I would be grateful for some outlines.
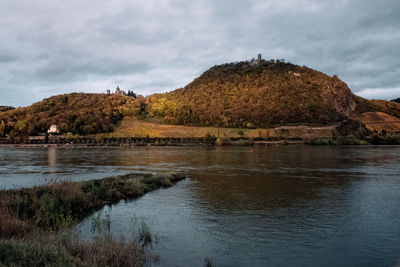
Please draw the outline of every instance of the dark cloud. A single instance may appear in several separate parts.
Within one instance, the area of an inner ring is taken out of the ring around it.
[[[205,70],[216,64],[249,59],[261,52],[265,58],[283,58],[298,65],[305,65],[322,71],[330,75],[337,74],[348,83],[353,91],[365,97],[389,99],[400,96],[400,16],[400,2],[396,0],[352,0],[315,0],[291,1],[253,0],[249,1],[227,0],[216,1],[208,0],[185,1],[181,0],[145,1],[116,0],[112,1],[69,1],[21,0],[0,2],[0,105],[28,105],[50,95],[74,91],[101,92],[118,86],[144,94],[170,90],[184,86]]]

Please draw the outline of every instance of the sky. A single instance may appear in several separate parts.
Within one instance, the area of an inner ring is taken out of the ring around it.
[[[71,0],[67,1],[53,0],[0,0],[0,105],[26,106],[52,95],[73,92],[86,92],[101,93],[117,87],[145,95],[158,92],[164,92],[183,87],[212,66],[235,61],[249,60],[261,53],[265,59],[282,59],[298,65],[305,65],[331,75],[336,74],[347,83],[355,94],[371,99],[392,99],[400,96],[400,0],[251,0],[247,1],[229,0],[111,0]]]

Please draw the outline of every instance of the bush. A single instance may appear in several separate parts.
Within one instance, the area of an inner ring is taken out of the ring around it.
[[[361,140],[357,139],[355,136],[351,135],[346,135],[348,136],[342,136],[337,138],[337,140],[338,144],[343,145],[358,145],[362,144]]]

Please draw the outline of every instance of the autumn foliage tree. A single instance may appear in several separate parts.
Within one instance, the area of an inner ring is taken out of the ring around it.
[[[295,124],[302,123],[323,125],[342,121],[353,107],[354,102],[353,95],[347,85],[336,77],[331,77],[320,72],[308,68],[286,63],[282,60],[276,60],[267,61],[263,60],[256,64],[248,61],[225,64],[213,67],[185,87],[169,93],[150,95],[148,109],[152,115],[163,118],[166,123],[202,126],[248,127],[267,127],[282,124]]]
[[[3,128],[3,135],[7,134],[11,136],[26,135],[34,135],[46,133],[50,125],[56,124],[61,133],[68,133],[84,135],[107,132],[112,132],[116,124],[125,116],[135,116],[139,114],[140,106],[140,102],[136,99],[132,97],[112,95],[97,94],[72,93],[51,97],[27,107],[7,110],[0,113],[0,120],[3,126],[0,125],[0,135]]]

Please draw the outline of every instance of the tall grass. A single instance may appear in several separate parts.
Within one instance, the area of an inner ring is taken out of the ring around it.
[[[129,241],[114,238],[110,232],[110,219],[94,219],[94,229],[99,233],[93,242],[80,240],[76,234],[66,234],[64,229],[75,224],[89,214],[105,205],[115,203],[123,199],[133,199],[158,188],[171,186],[186,177],[175,174],[160,175],[142,174],[128,174],[126,175],[82,182],[72,182],[68,181],[52,182],[46,185],[26,189],[0,190],[0,266],[137,266],[141,266],[146,261],[157,261],[158,258],[147,253],[145,248],[153,242],[153,238],[148,227],[144,223],[139,227]]]
[[[138,174],[127,174],[127,175],[83,182],[72,182],[68,181],[56,182],[52,182],[44,186],[37,186],[29,189],[11,190],[6,190],[0,191],[0,237],[4,237],[21,236],[34,229],[48,230],[53,231],[69,227],[89,214],[105,205],[115,203],[123,199],[131,199],[136,198],[150,191],[163,187],[167,187],[171,186],[178,181],[184,179],[184,177],[176,174],[162,175]]]
[[[150,253],[146,248],[147,244],[142,243],[135,237],[129,239],[119,238],[115,238],[112,234],[105,232],[100,233],[93,241],[82,240],[76,233],[67,231],[58,234],[54,233],[34,233],[18,239],[0,239],[0,266],[99,266],[141,266],[146,262],[154,263],[159,261],[159,257]]]

